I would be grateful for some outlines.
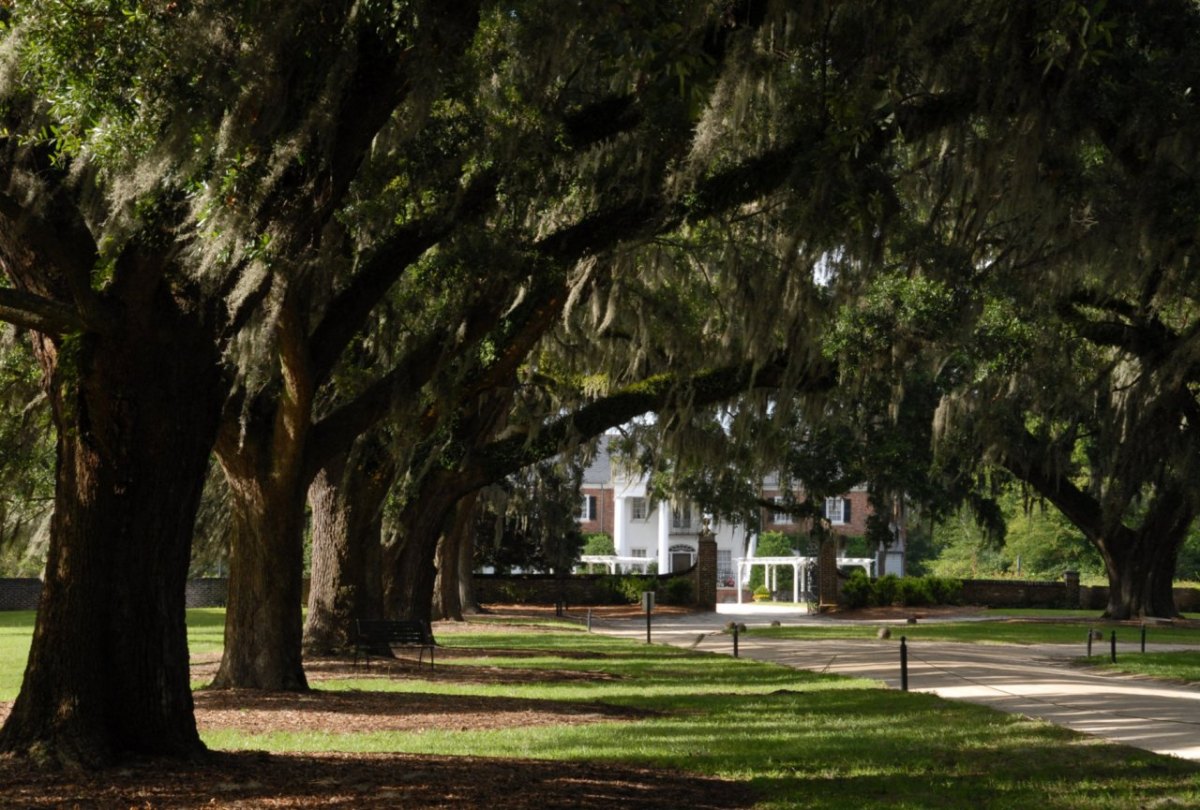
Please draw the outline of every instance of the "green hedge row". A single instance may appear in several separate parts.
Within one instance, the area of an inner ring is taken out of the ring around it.
[[[954,605],[961,603],[963,586],[961,580],[934,576],[912,577],[898,577],[889,573],[872,581],[862,569],[856,569],[842,585],[841,602],[845,607],[852,608],[899,605],[906,606]]]

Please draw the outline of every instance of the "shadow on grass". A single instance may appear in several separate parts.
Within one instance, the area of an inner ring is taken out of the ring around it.
[[[399,755],[289,755],[248,752],[216,754],[203,765],[180,766],[155,762],[133,765],[114,771],[83,775],[39,774],[0,759],[0,787],[5,805],[33,808],[84,806],[91,808],[237,806],[360,808],[432,807],[485,807],[495,810],[514,808],[580,808],[584,809],[685,807],[700,810],[752,807],[755,798],[752,788],[743,783],[615,765]]]

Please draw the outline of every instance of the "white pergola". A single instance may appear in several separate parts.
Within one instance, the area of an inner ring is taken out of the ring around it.
[[[799,602],[801,592],[811,591],[808,574],[810,563],[816,564],[817,557],[780,556],[770,557],[738,558],[736,562],[737,566],[737,604],[744,602],[741,584],[749,580],[749,573],[753,566],[760,565],[765,568],[765,583],[774,592],[777,587],[777,569],[784,566],[791,567],[793,571],[793,602]],[[845,566],[860,567],[864,569],[868,576],[873,576],[875,562],[874,558],[849,558],[839,557],[837,563],[839,567]]]
[[[616,574],[628,570],[636,570],[642,573],[647,573],[649,564],[658,562],[657,558],[610,555],[581,555],[580,562],[584,564],[606,565],[609,574]]]

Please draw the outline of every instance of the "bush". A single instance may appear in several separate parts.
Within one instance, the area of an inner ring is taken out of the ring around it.
[[[898,596],[899,578],[892,574],[887,574],[875,580],[873,584],[872,596],[870,602],[872,606],[890,606],[895,604]]]
[[[605,532],[588,534],[584,536],[584,546],[581,553],[585,555],[610,556],[615,555],[615,545],[612,537]]]
[[[651,581],[638,575],[610,575],[605,578],[605,585],[615,598],[633,604],[640,603],[644,591],[652,589],[653,585]]]
[[[672,605],[691,605],[694,601],[694,586],[690,579],[683,577],[674,577],[661,584],[659,589],[661,601],[665,604]]]
[[[847,607],[853,609],[866,607],[870,603],[872,598],[873,584],[863,569],[857,567],[846,581],[842,583],[841,596],[843,604]]]
[[[754,589],[753,594],[754,597],[764,598],[769,598],[773,595],[768,587],[764,584]]]
[[[868,606],[924,606],[962,603],[962,582],[956,579],[930,576],[922,577],[899,577],[889,574],[872,581],[861,569],[856,569],[842,585],[841,598],[843,606],[852,609]]]
[[[900,605],[909,606],[923,606],[933,604],[935,600],[930,583],[925,578],[911,577],[904,577],[897,580],[896,587],[896,600]]]

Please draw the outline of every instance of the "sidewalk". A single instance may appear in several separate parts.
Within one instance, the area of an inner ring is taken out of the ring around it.
[[[1084,733],[1163,754],[1200,760],[1200,688],[1133,676],[1105,673],[1069,665],[1082,654],[1077,645],[968,644],[948,642],[913,642],[908,644],[909,689],[981,704],[1000,710],[1039,718]],[[824,640],[812,641],[756,638],[752,628],[768,626],[774,618],[786,624],[829,624],[829,620],[803,619],[792,614],[732,616],[727,614],[705,613],[654,618],[651,640],[721,654],[732,654],[732,637],[721,632],[729,620],[745,621],[751,631],[739,638],[739,656],[809,670],[873,679],[893,688],[900,688],[899,631],[893,628],[893,639]],[[596,632],[645,640],[645,618],[604,622],[593,626]],[[1181,649],[1175,645],[1148,645],[1148,650]]]

